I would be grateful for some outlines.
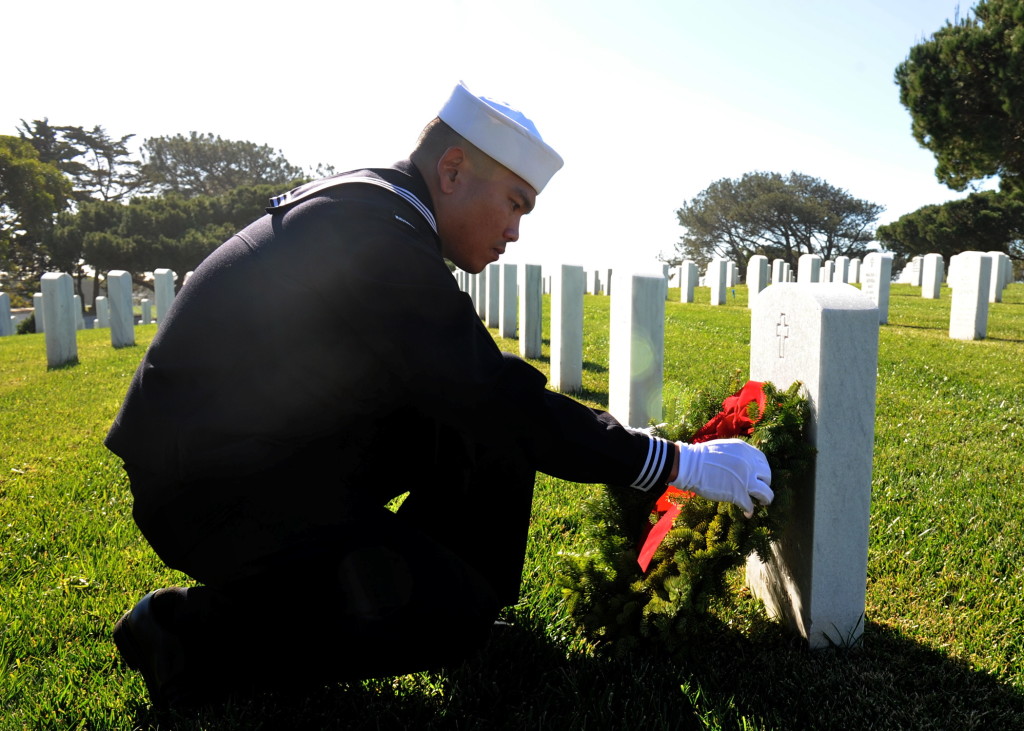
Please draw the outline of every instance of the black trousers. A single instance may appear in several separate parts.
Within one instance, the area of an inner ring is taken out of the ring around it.
[[[525,551],[535,474],[524,452],[514,447],[460,442],[431,452],[437,458],[413,460],[394,471],[404,473],[407,482],[389,490],[372,490],[331,480],[330,454],[298,454],[271,470],[234,480],[199,481],[185,486],[157,509],[135,510],[141,529],[167,564],[201,582],[175,610],[174,623],[185,644],[190,670],[205,683],[266,684],[315,679],[345,680],[396,675],[436,668],[463,659],[485,640],[501,607],[517,602]],[[397,513],[380,505],[380,494],[410,491]],[[149,495],[154,491],[136,483],[140,477],[133,473],[133,492]]]

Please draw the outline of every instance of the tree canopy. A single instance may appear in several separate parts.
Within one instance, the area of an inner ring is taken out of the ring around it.
[[[679,258],[693,260],[702,268],[715,257],[729,258],[743,265],[755,254],[784,259],[795,267],[800,254],[817,253],[828,259],[839,255],[862,256],[873,237],[873,225],[883,210],[881,206],[859,199],[820,179],[794,172],[784,176],[778,173],[756,172],[746,174],[739,180],[721,178],[676,211],[679,223],[686,231],[676,246]]]
[[[50,247],[54,252],[64,252],[65,257],[77,257],[104,273],[115,268],[132,271],[139,280],[142,273],[162,267],[173,269],[181,279],[187,271],[194,270],[205,257],[234,233],[261,215],[269,197],[281,190],[275,185],[239,187],[219,196],[198,196],[187,198],[173,192],[159,196],[138,196],[125,203],[101,201],[84,203],[77,212],[61,214]]]
[[[974,181],[997,176],[1006,190],[1024,188],[1024,0],[981,0],[973,10],[973,16],[948,22],[929,39],[913,47],[907,58],[894,72],[901,102],[912,115],[912,134],[918,142],[934,154],[937,162],[935,172],[939,181],[955,190],[964,190]]]
[[[134,135],[130,134],[114,139],[100,126],[96,125],[90,131],[80,126],[55,126],[50,124],[48,118],[27,123],[23,119],[18,133],[37,150],[41,160],[53,164],[67,176],[71,183],[73,201],[80,202],[97,198],[103,200],[122,200],[138,191],[142,183],[139,174],[140,163],[133,159],[127,145]]]
[[[70,183],[56,166],[42,160],[34,147],[23,139],[11,136],[0,136],[0,270],[14,276],[25,270],[33,274],[38,268],[41,252],[33,245],[45,237],[52,225],[55,214],[64,208],[72,192]]]
[[[877,238],[887,249],[906,259],[930,253],[938,253],[948,258],[957,253],[970,250],[1006,252],[1016,259],[1024,258],[1024,202],[1017,196],[995,191],[972,193],[963,199],[923,207],[877,229]]]
[[[199,195],[220,195],[238,187],[266,184],[284,187],[304,177],[302,169],[292,165],[279,152],[268,146],[245,141],[226,140],[212,134],[200,134],[194,131],[186,137],[181,134],[147,139],[142,146],[143,159],[142,174],[144,180],[156,192],[174,192],[187,198]]]
[[[142,145],[141,160],[127,148],[133,134],[114,139],[100,126],[56,125],[45,119],[20,122],[17,136],[0,136],[0,273],[4,274],[3,288],[24,298],[37,288],[39,275],[50,269],[72,273],[81,292],[81,282],[90,269],[101,274],[113,268],[130,270],[139,282],[143,273],[164,266],[184,275],[230,235],[259,216],[269,197],[309,178],[271,147],[244,141],[226,140],[212,134],[150,138]],[[333,167],[319,164],[316,173],[332,174]]]

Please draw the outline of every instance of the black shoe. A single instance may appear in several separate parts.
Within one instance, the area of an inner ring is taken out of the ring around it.
[[[186,589],[176,587],[160,589],[146,595],[116,622],[113,632],[115,644],[128,667],[141,672],[154,706],[184,706],[197,704],[200,700],[191,688],[187,678],[185,649],[173,626],[174,605],[185,602]]]

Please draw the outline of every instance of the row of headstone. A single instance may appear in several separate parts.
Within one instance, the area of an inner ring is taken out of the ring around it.
[[[834,260],[827,260],[819,254],[803,254],[798,258],[796,277],[790,275],[789,279],[783,281],[795,281],[799,283],[843,283],[856,284],[861,283],[862,278],[863,262],[860,258],[853,258],[843,255],[836,256]]]
[[[625,423],[644,423],[660,415],[663,350],[664,309],[667,287],[666,277],[633,275],[621,283],[612,299],[610,346],[617,355],[612,358],[616,365],[610,368],[610,397],[626,412]],[[515,338],[518,330],[521,355],[538,358],[541,351],[541,268],[536,265],[524,265],[521,270],[513,263],[491,265],[478,275],[455,274],[459,285],[474,300],[478,314],[488,327],[497,328],[501,337]],[[562,265],[552,278],[551,290],[550,381],[553,388],[566,393],[577,392],[582,386],[583,307],[588,275],[582,266]]]
[[[951,256],[947,275],[943,257],[936,253],[913,257],[902,270],[897,281],[921,287],[922,298],[935,299],[940,297],[942,283],[946,281],[952,291],[949,331],[949,338],[964,340],[984,339],[987,335],[989,303],[1002,302],[1002,292],[1012,279],[1012,262],[1005,252],[987,252],[969,251]]]
[[[931,297],[935,286],[934,282],[936,277],[935,270],[936,263],[942,260],[942,254],[926,254],[922,256],[913,256],[901,270],[896,279],[897,284],[909,285],[925,288],[929,294],[923,296]],[[990,284],[989,302],[1000,302],[1001,294],[1013,280],[1013,264],[1008,253],[999,251],[978,252],[985,254],[993,260],[991,265],[993,274]],[[949,272],[951,275],[953,262],[957,255],[953,255],[949,261]]]
[[[475,302],[487,301],[488,282],[500,281],[502,267],[517,265],[495,263],[488,266],[484,271],[476,275],[457,270],[453,273],[461,290],[470,294]],[[672,272],[670,265],[663,265],[663,271],[666,282],[666,298],[668,290],[668,282],[675,280],[680,289],[680,302],[693,302],[694,287],[707,286],[705,277],[700,277],[696,264],[691,261],[685,261]],[[584,269],[584,294],[611,295],[613,268],[589,270]],[[726,260],[726,270],[725,289],[739,284],[738,269],[734,262]],[[480,304],[478,312],[488,323],[488,327],[499,327],[500,315],[489,314],[489,304]],[[551,275],[542,278],[542,294],[553,294],[555,287]],[[500,295],[492,294],[494,303],[502,302]]]
[[[822,257],[816,254],[800,256],[799,277],[794,275],[789,264],[783,259],[769,260],[759,254],[750,261],[760,262],[756,268],[748,267],[747,281],[751,294],[755,295],[769,284],[784,282],[861,282],[862,260],[840,256],[833,262],[822,263]],[[690,303],[694,302],[694,291],[697,286],[707,286],[713,290],[711,298],[712,304],[725,304],[728,290],[740,283],[739,270],[734,261],[719,258],[712,261],[702,277],[694,261],[683,261],[672,273],[668,264],[662,268],[667,282],[674,280],[678,284],[681,302]],[[507,304],[500,293],[503,282],[503,268],[517,265],[493,263],[476,276],[457,269],[455,276],[461,289],[471,295],[478,308],[478,312],[491,328],[501,328],[501,313],[506,311]],[[613,269],[599,270],[584,270],[584,293],[610,295]],[[542,277],[542,294],[554,293],[553,277]]]
[[[601,269],[585,270],[585,293],[595,295],[603,295],[610,296],[613,269],[609,268]]]
[[[946,276],[944,259],[940,254],[932,253],[921,256],[914,256],[898,275],[897,282],[922,287],[922,298],[938,299],[942,283],[947,280],[952,288],[954,264],[959,255],[951,256],[948,277]],[[989,302],[1001,302],[1002,292],[1012,280],[1012,262],[1005,252],[991,251],[989,252],[975,252],[988,256],[992,261],[990,266],[992,274],[987,295]]]
[[[754,255],[748,262],[746,281],[748,288],[748,307],[752,307],[757,295],[769,285],[796,281],[802,283],[861,283],[862,261],[839,255],[835,261],[824,261],[818,254],[805,254],[800,257],[796,276],[787,261],[780,258],[770,260],[762,255]],[[709,264],[702,277],[698,277],[695,262],[685,260],[677,269],[681,303],[693,303],[694,286],[706,286],[711,290],[710,301],[712,305],[725,305],[727,290],[739,283],[738,269],[735,263],[725,258],[715,258]]]
[[[965,252],[952,258],[950,265],[950,282],[952,286],[956,260],[968,254],[972,264],[963,266],[964,275],[959,296],[954,287],[954,305],[951,310],[950,337],[958,339],[981,339],[986,337],[988,304],[980,301],[987,295],[987,302],[1000,302],[1002,292],[1012,279],[1012,262],[1004,252]],[[863,290],[878,310],[880,324],[887,324],[892,273],[892,255],[873,252],[862,261],[855,259],[847,262],[845,257],[837,257],[832,271],[816,254],[801,255],[798,267],[798,283],[813,283],[821,280],[859,282]],[[909,269],[913,271],[924,298],[938,299],[946,268],[940,254],[929,254],[922,257],[916,257]],[[758,295],[764,290],[768,260],[764,256],[754,255],[748,263],[748,306],[752,308]],[[985,266],[975,261],[979,256],[988,258],[990,275],[983,272]],[[785,277],[785,270],[776,259],[774,277]],[[712,295],[712,304],[720,304],[721,300]],[[850,275],[846,274],[848,263]]]
[[[488,266],[482,273],[474,275],[461,270],[455,270],[454,275],[461,290],[472,295],[474,302],[478,301],[477,291],[482,290],[486,291],[486,280],[494,275],[489,272],[499,272],[503,266],[517,266],[513,264],[501,264],[495,263]],[[584,294],[610,295],[613,268],[604,269],[584,270]],[[551,295],[554,290],[554,277],[550,275],[541,277],[541,295]],[[481,276],[485,280],[482,286],[478,280]],[[485,314],[480,316],[486,317],[486,305],[483,309]]]
[[[911,258],[897,276],[896,282],[900,284],[909,284],[913,286],[921,286],[922,266],[923,262],[921,256],[916,256]]]
[[[951,258],[948,279],[952,292],[948,337],[963,340],[985,339],[987,333],[988,305],[992,297],[991,274],[1000,264],[1000,253],[964,252]],[[890,283],[892,279],[892,256],[887,254],[871,253],[865,260],[862,290],[877,306],[881,325],[888,321]],[[945,272],[944,259],[936,253],[918,257],[915,267],[923,298],[938,299]],[[897,282],[908,279],[901,275]]]
[[[480,283],[475,296],[482,301],[485,283],[491,283],[486,306],[477,309],[490,328],[499,328],[502,337],[515,338],[519,325],[520,353],[526,357],[537,357],[540,351],[540,267],[526,264],[521,278],[514,264],[493,264],[479,277],[460,276],[460,283],[473,294],[472,282]],[[581,267],[563,266],[552,283],[552,383],[554,388],[568,392],[576,391],[582,383],[582,297],[586,290],[587,272]],[[950,323],[950,338],[977,339],[985,337],[986,310],[977,293],[990,291],[980,273],[969,276],[955,296]],[[873,252],[855,266],[862,292],[877,313],[879,325],[888,323],[892,262],[892,255]],[[710,263],[705,279],[710,281],[712,303],[724,304],[726,288],[734,281],[735,269],[723,258]],[[753,309],[770,279],[769,260],[756,254],[748,263],[749,306]],[[841,283],[820,281],[816,273],[827,271],[819,255],[803,255],[799,263],[800,283]],[[688,261],[679,266],[680,299],[692,301],[694,285],[698,278],[695,263]],[[940,256],[922,257],[927,281],[942,280],[944,268]],[[842,276],[849,264],[839,256],[833,276]],[[626,403],[642,402],[654,396],[622,396]],[[636,285],[632,278],[624,287],[624,292],[633,293]],[[776,261],[776,277],[790,274]],[[667,279],[652,277],[663,282],[667,290]],[[625,383],[629,380],[619,378],[616,383]],[[994,267],[996,257],[989,255]],[[640,413],[633,407],[631,415]]]
[[[982,254],[990,259],[990,273],[991,273],[987,295],[989,303],[1002,302],[1002,294],[1006,287],[1013,281],[1013,269],[1012,262],[1008,254],[998,251],[988,252],[963,252],[950,258],[948,282],[951,288],[955,287],[957,279],[956,269],[958,260],[965,254]]]
[[[514,263],[491,264],[480,273],[475,275],[459,270],[454,273],[460,289],[471,297],[478,315],[488,327],[498,329],[501,337],[510,339],[519,337],[521,356],[534,358],[539,357],[541,350],[541,328],[542,296],[546,289],[540,265],[527,264],[520,267]]]
[[[85,328],[79,296],[74,294],[72,280],[68,273],[45,273],[41,279],[41,291],[33,296],[36,330],[45,334],[48,366],[54,368],[77,361],[77,331]],[[131,274],[122,270],[111,270],[107,276],[107,296],[96,296],[94,328],[110,328],[112,346],[117,348],[135,345],[134,317]],[[158,319],[162,322],[174,298],[174,272],[168,269],[159,269],[154,274]],[[152,309],[148,299],[142,299],[142,324],[149,324],[152,320]],[[7,295],[3,293],[0,297],[0,310]]]

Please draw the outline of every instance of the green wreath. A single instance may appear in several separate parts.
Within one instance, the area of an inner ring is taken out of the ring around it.
[[[770,543],[785,522],[793,496],[809,484],[815,451],[805,435],[810,409],[797,381],[784,391],[764,382],[765,407],[759,419],[757,402],[748,404],[748,418],[755,423],[746,440],[763,451],[771,467],[774,498],[771,506],[757,506],[751,519],[745,518],[738,507],[697,497],[674,498],[680,512],[643,573],[638,562],[639,546],[653,522],[652,509],[660,496],[626,488],[610,487],[591,496],[584,504],[585,539],[589,545],[585,553],[565,556],[562,577],[563,598],[570,615],[599,647],[622,653],[653,643],[673,653],[683,648],[693,633],[707,627],[706,614],[712,601],[729,601],[728,574],[754,552],[767,561]],[[695,393],[675,425],[652,427],[659,437],[687,442],[723,408],[723,395],[702,391]]]

